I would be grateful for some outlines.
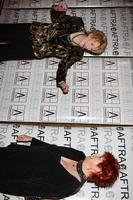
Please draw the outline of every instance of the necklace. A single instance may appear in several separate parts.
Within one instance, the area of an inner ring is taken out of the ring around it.
[[[82,168],[83,160],[80,160],[77,164],[77,171],[81,179],[81,183],[85,183],[86,181],[86,177],[83,171],[82,172]]]
[[[65,35],[62,35],[56,38],[56,42],[59,43],[61,42],[62,43],[68,44],[69,43],[68,38],[68,34],[63,34]]]

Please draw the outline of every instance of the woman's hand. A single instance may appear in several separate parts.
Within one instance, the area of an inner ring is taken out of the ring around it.
[[[61,89],[64,94],[67,94],[69,91],[69,86],[63,81],[62,81],[58,83],[58,85]]]
[[[68,9],[68,8],[67,4],[63,1],[59,2],[59,4],[54,6],[54,9],[57,11],[62,11],[60,12],[65,11],[65,13]]]
[[[18,136],[17,137],[17,142],[31,142],[32,141],[32,137],[27,135],[20,135]]]

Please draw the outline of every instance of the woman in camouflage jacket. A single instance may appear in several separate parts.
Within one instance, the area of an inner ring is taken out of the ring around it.
[[[0,61],[15,60],[20,60],[41,59],[45,58],[54,57],[59,58],[60,60],[58,67],[56,78],[57,87],[61,88],[64,94],[68,93],[69,87],[66,83],[66,79],[67,71],[74,63],[81,60],[85,51],[90,53],[96,55],[103,53],[107,45],[107,39],[104,33],[98,30],[87,32],[85,29],[83,21],[80,17],[66,15],[67,7],[66,3],[61,1],[58,5],[53,5],[50,12],[51,16],[51,23],[32,22],[32,23],[7,24],[0,24]]]

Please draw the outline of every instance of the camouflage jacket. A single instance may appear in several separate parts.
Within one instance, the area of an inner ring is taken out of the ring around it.
[[[69,35],[69,34],[81,31],[85,31],[84,26],[84,24],[81,18],[76,16],[70,16],[65,14],[67,13],[63,12],[55,11],[52,6],[51,12],[50,10],[51,18],[51,23],[49,23],[33,22],[31,25],[31,29],[33,48],[36,58],[42,58],[55,57],[60,59],[60,61],[58,65],[57,75],[56,76],[57,85],[58,87],[58,83],[62,81],[66,81],[67,70],[76,62],[82,59],[83,58],[83,54],[84,52],[80,47],[72,45],[72,43],[67,43],[57,42],[56,39],[60,36],[67,34]]]

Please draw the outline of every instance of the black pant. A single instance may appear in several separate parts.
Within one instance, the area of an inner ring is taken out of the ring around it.
[[[32,47],[31,35],[30,31],[30,27],[31,23],[27,24],[21,23],[23,24],[0,24],[0,61],[15,60],[26,60],[35,59],[35,58]]]

